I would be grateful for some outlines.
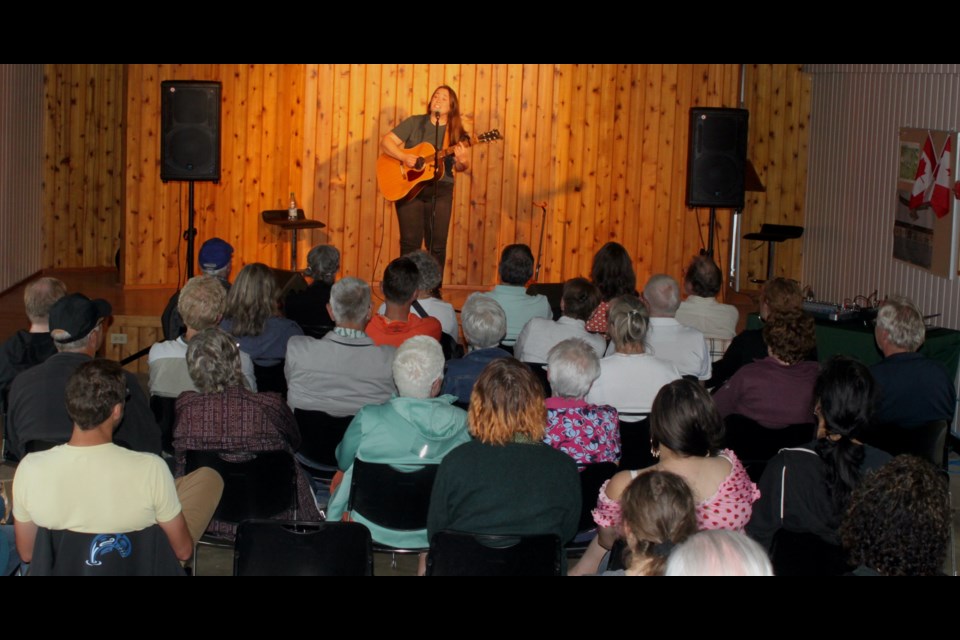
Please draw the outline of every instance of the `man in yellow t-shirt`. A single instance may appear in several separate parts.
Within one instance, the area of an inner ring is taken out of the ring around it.
[[[67,444],[26,456],[18,467],[14,482],[14,508],[16,546],[23,562],[31,562],[38,527],[87,533],[123,533],[142,530],[156,523],[165,532],[177,557],[184,561],[191,556],[194,542],[204,531],[219,501],[223,483],[216,471],[204,468],[175,482],[165,462],[156,455],[131,451],[112,444],[113,433],[123,416],[124,402],[127,395],[126,378],[119,364],[106,360],[93,360],[80,365],[67,382],[66,391],[67,411],[74,424],[71,439]]]

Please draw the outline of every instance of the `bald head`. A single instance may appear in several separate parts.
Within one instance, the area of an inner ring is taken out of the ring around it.
[[[673,277],[665,274],[656,274],[650,278],[643,291],[644,298],[647,302],[651,317],[674,317],[680,303],[679,285]]]

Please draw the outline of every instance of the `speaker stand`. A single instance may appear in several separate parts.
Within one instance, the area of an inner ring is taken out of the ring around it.
[[[711,206],[709,215],[708,244],[706,254],[708,256],[712,259],[714,258],[714,247],[715,239],[714,241],[716,221],[716,208]]]
[[[195,226],[195,201],[194,180],[188,180],[188,224],[183,236],[187,243],[186,268],[187,280],[191,279],[194,275],[194,244],[197,233]]]

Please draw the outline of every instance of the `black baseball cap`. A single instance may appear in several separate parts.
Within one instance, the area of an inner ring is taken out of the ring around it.
[[[74,342],[87,336],[96,326],[99,319],[109,317],[112,313],[112,307],[106,300],[100,299],[91,300],[85,295],[78,293],[74,293],[65,296],[57,301],[50,310],[49,319],[49,327],[51,331],[58,330],[66,332],[67,336],[54,341],[60,344]]]

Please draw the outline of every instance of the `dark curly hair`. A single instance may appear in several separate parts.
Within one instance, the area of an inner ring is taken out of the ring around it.
[[[618,296],[636,294],[636,277],[631,258],[626,250],[621,244],[614,242],[608,242],[594,255],[590,278],[599,290],[604,301],[609,301]]]
[[[851,563],[869,567],[884,575],[903,576],[926,576],[941,575],[948,548],[951,523],[950,502],[946,479],[931,463],[913,456],[899,456],[865,479],[852,495],[848,512],[839,532],[844,547],[848,550]]]
[[[661,444],[682,456],[697,456],[704,457],[719,454],[725,435],[724,422],[710,394],[697,382],[681,378],[663,386],[654,399],[650,416],[651,447],[658,448]]]
[[[815,323],[813,319],[803,314],[771,316],[762,329],[763,338],[772,354],[788,365],[792,365],[804,360],[816,345]]]

